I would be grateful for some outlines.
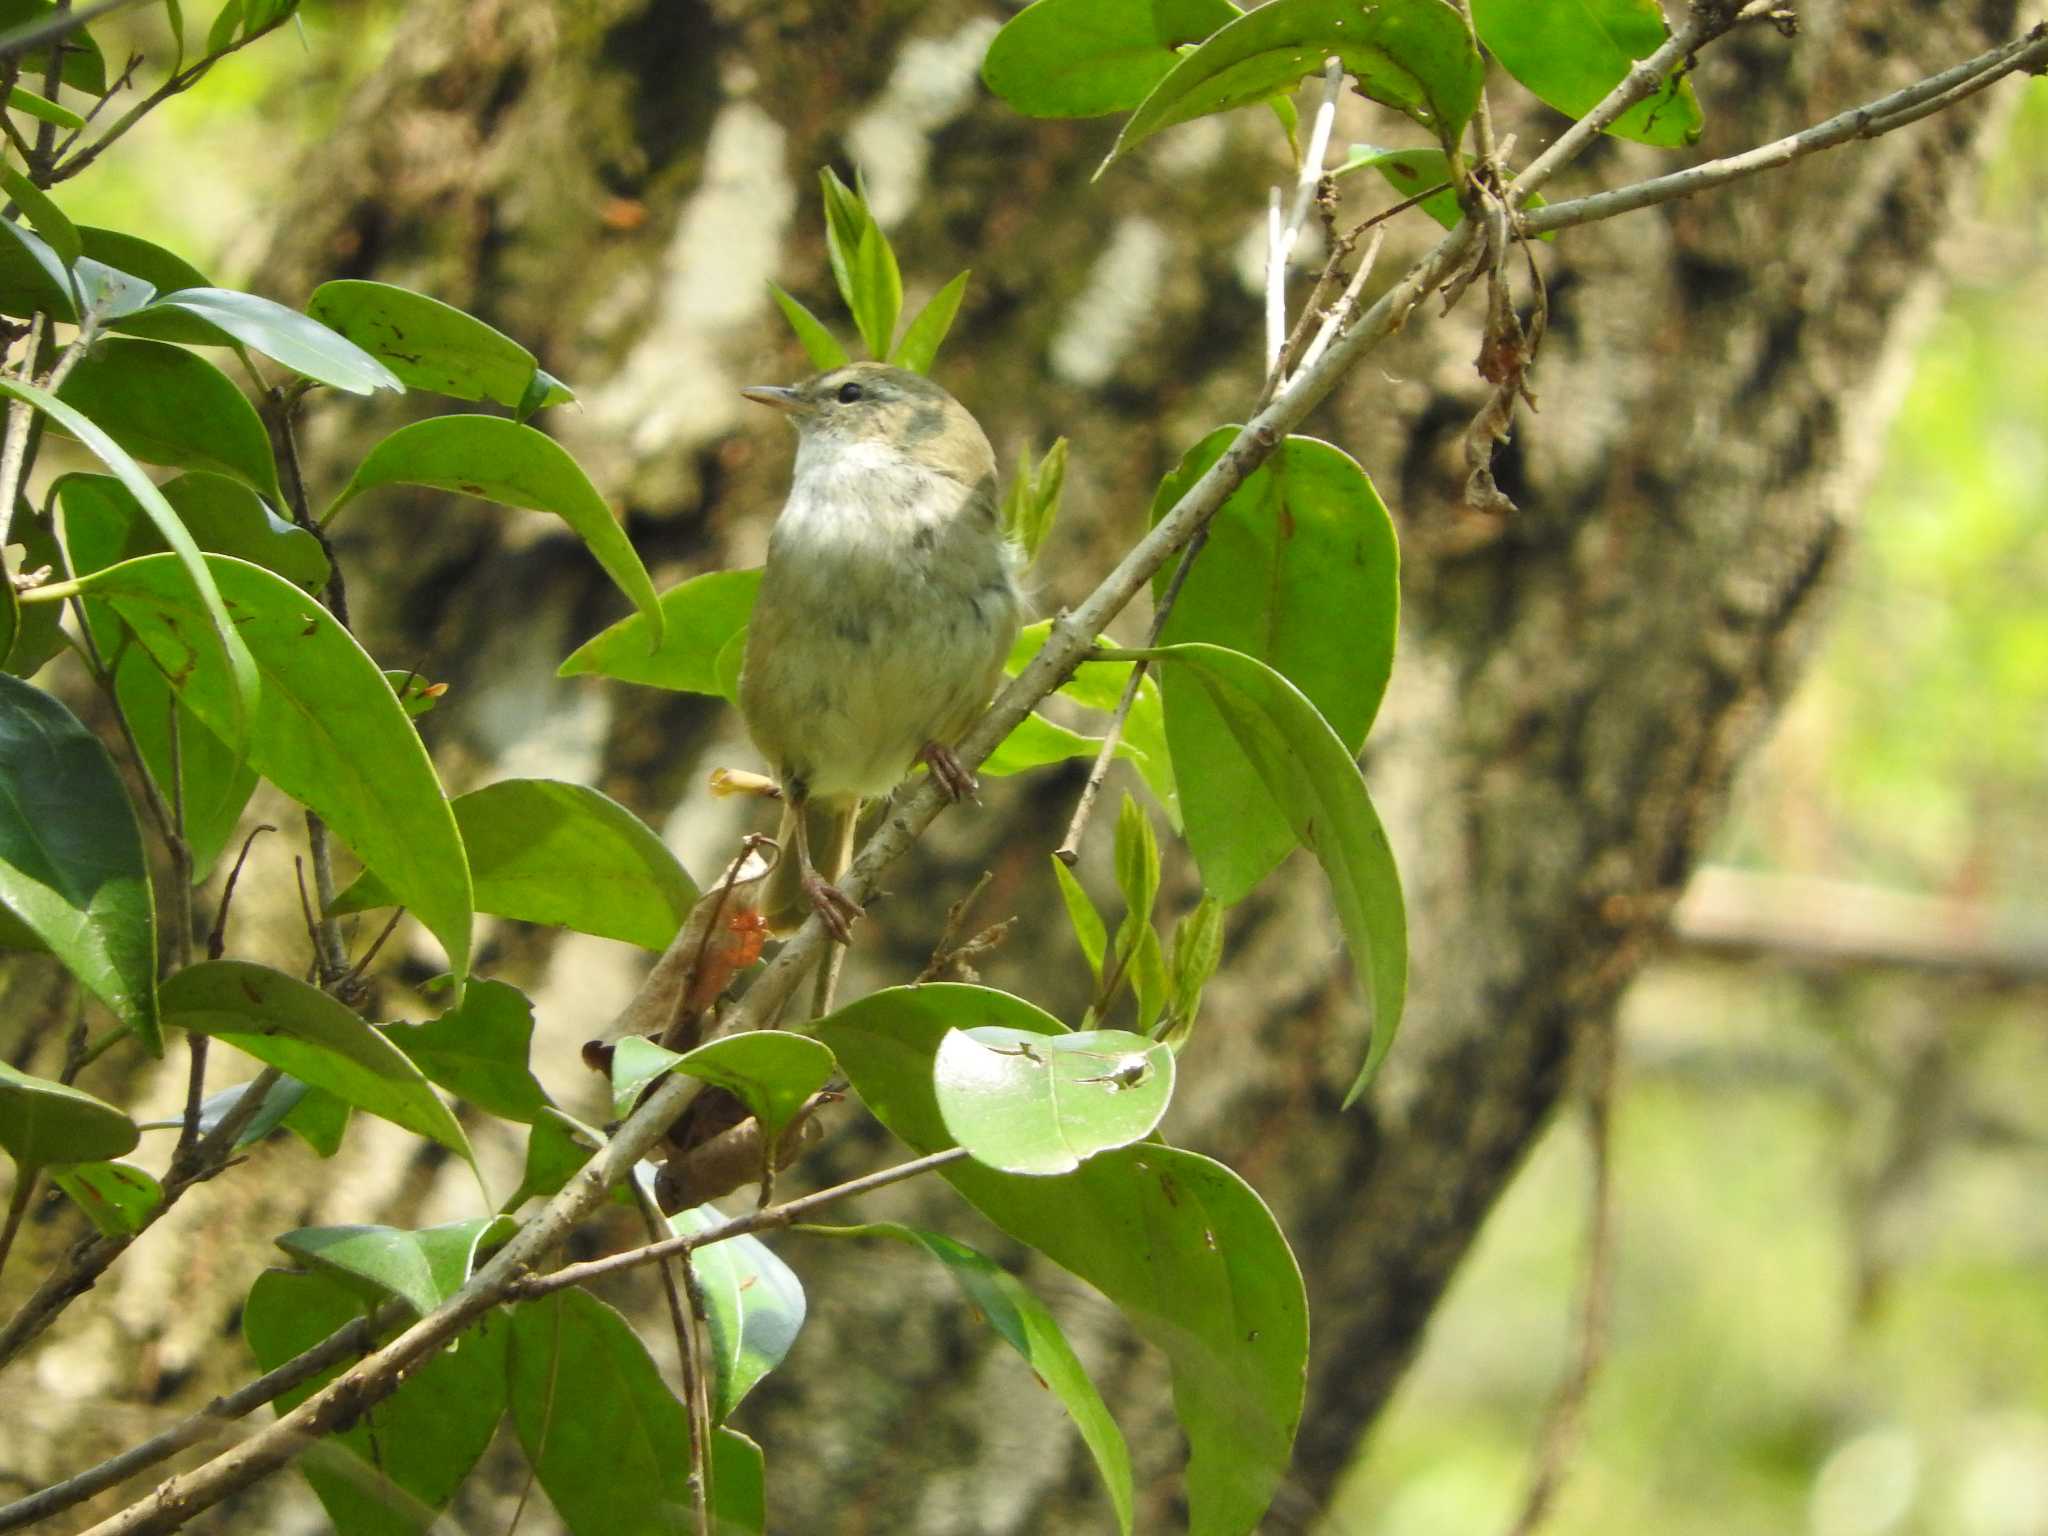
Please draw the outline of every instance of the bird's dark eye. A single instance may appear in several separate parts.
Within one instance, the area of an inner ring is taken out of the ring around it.
[[[836,398],[840,403],[851,404],[863,398],[863,389],[857,382],[847,382],[836,391]]]

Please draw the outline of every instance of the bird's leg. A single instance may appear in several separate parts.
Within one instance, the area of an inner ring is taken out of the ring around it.
[[[971,798],[978,792],[978,782],[974,774],[965,767],[949,747],[937,741],[929,741],[917,753],[917,760],[924,763],[949,799],[956,802]]]
[[[799,878],[803,893],[836,941],[842,945],[850,943],[850,922],[864,915],[864,909],[819,873],[813,862],[809,846],[807,808],[799,802],[794,820],[794,852],[799,862]]]

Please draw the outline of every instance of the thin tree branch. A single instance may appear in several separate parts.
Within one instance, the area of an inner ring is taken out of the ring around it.
[[[223,1426],[272,1401],[340,1361],[371,1348],[378,1334],[410,1314],[406,1304],[393,1300],[371,1315],[353,1320],[317,1344],[233,1392],[213,1399],[201,1410],[155,1436],[95,1466],[0,1508],[0,1533],[22,1528],[77,1504],[218,1433]]]
[[[1517,228],[1528,236],[1601,220],[1714,188],[1765,171],[1780,168],[1815,152],[1858,139],[1876,137],[1917,120],[2018,71],[2038,72],[2048,64],[2048,23],[2042,23],[2023,36],[1901,90],[1754,149],[1640,183],[1521,212]],[[1510,186],[1511,201],[1517,201],[1529,175],[1527,171]]]
[[[690,1431],[690,1483],[696,1536],[710,1536],[711,1480],[709,1446],[711,1428],[707,1400],[704,1395],[704,1364],[695,1327],[694,1307],[685,1306],[672,1265],[665,1257],[657,1266],[674,1333]],[[668,1230],[658,1203],[639,1178],[628,1180],[652,1245],[661,1241]]]

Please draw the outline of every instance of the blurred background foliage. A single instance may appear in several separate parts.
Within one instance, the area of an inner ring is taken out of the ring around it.
[[[2048,1536],[2048,891],[2048,81],[2031,82],[1959,244],[1961,277],[1928,333],[1815,664],[1744,780],[1714,858],[1761,873],[1817,877],[1949,899],[1991,931],[2031,938],[2035,979],[1703,958],[1679,948],[1644,973],[1624,1006],[1612,1149],[1615,1242],[1607,1353],[1584,1409],[1583,1436],[1546,1529],[1551,1535],[1809,1533],[1813,1536]],[[1508,1531],[1523,1500],[1538,1425],[1571,1357],[1585,1263],[1590,1160],[1582,1115],[1555,1125],[1494,1215],[1350,1483],[1331,1536],[1408,1536]]]
[[[1608,1346],[1548,1531],[1561,1536],[1640,1530],[1671,1536],[1809,1532],[1816,1536],[2048,1536],[2048,1049],[2043,986],[1879,967],[1824,971],[1692,956],[1681,948],[1646,972],[1625,1006],[1611,1158],[1615,1236]],[[2027,86],[2006,154],[1985,179],[1979,213],[1956,233],[1964,276],[1931,328],[1816,664],[1745,780],[1717,854],[1721,862],[1959,899],[2023,930],[2048,915],[2048,259],[2048,80]],[[1582,1117],[1566,1117],[1547,1135],[1487,1228],[1329,1523],[1333,1536],[1506,1532],[1521,1504],[1543,1411],[1570,1362],[1585,1259],[1590,1161]],[[229,285],[246,277],[267,238],[257,213],[293,168],[294,147],[336,127],[349,88],[382,53],[399,10],[395,0],[307,0],[302,54],[289,37],[232,58],[64,191],[73,218],[143,231]],[[145,8],[98,27],[109,59],[168,50],[161,11]]]

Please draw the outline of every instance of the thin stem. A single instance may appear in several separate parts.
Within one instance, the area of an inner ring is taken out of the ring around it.
[[[310,1348],[234,1392],[213,1399],[204,1408],[158,1434],[82,1472],[0,1508],[0,1533],[23,1528],[82,1502],[193,1445],[219,1434],[223,1426],[269,1403],[343,1359],[369,1349],[381,1333],[409,1314],[404,1302],[391,1301],[371,1315],[355,1319]]]
[[[237,858],[224,884],[207,945],[209,959],[219,960],[225,953],[227,927],[233,898],[245,863],[257,837],[265,833],[275,833],[278,829],[272,824],[262,823],[251,830],[245,838]]]
[[[686,1309],[671,1261],[665,1256],[657,1265],[677,1347],[679,1365],[690,1426],[690,1484],[697,1536],[710,1536],[711,1478],[709,1451],[710,1428],[708,1412],[700,1419],[699,1409],[703,1406],[703,1364],[691,1309]],[[652,1195],[637,1177],[629,1181],[651,1243],[659,1243],[669,1230]]]
[[[1324,177],[1324,165],[1344,77],[1342,61],[1334,55],[1326,60],[1323,72],[1323,91],[1312,122],[1310,137],[1299,166],[1293,196],[1284,222],[1281,213],[1282,190],[1273,187],[1269,200],[1266,293],[1266,373],[1268,394],[1277,386],[1287,332],[1285,294],[1287,273],[1309,211]]]
[[[1277,368],[1285,331],[1285,291],[1284,242],[1281,188],[1275,186],[1269,189],[1265,302],[1266,368],[1269,379]]]
[[[39,186],[48,186],[47,173],[57,130],[56,123],[43,120],[38,122],[35,145],[27,167],[29,178]],[[59,42],[50,48],[42,95],[53,102],[58,98],[65,47]],[[70,10],[70,0],[56,0],[55,8],[57,16],[65,16]]]
[[[5,1263],[41,1175],[41,1167],[27,1167],[17,1164],[15,1184],[4,1220],[0,1225],[0,1272],[4,1272]]]
[[[25,400],[13,399],[9,406],[4,442],[0,442],[0,547],[7,542],[14,510],[25,469],[27,444],[33,407]],[[26,354],[18,376],[24,380],[31,380],[46,323],[46,317],[39,311],[31,317]]]
[[[1918,120],[1926,114],[2016,72],[2037,69],[2048,62],[2048,22],[2034,27],[2025,35],[1899,91],[1847,111],[1804,130],[1744,152],[1632,185],[1522,212],[1517,222],[1521,233],[1533,235],[1592,222],[1697,193],[1788,164],[1813,153],[1857,139],[1875,137]],[[1512,185],[1517,194],[1526,181],[1527,172]]]

